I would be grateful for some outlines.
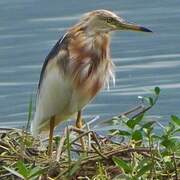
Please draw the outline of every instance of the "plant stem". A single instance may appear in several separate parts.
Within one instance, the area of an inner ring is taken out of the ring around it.
[[[178,176],[177,167],[175,156],[175,153],[173,151],[173,160],[175,172],[175,180],[178,180]]]

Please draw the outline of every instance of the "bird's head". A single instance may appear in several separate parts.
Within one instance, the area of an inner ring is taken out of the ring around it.
[[[129,23],[124,20],[120,17],[118,16],[114,13],[107,10],[96,10],[85,14],[85,15],[80,22],[79,25],[84,27],[88,31],[92,33],[106,33],[117,30],[123,31],[126,30],[136,31],[143,32],[152,32],[152,31],[146,28],[135,24]]]

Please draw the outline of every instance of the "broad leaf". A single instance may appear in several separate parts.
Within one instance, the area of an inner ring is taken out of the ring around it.
[[[25,177],[27,177],[29,173],[29,171],[26,166],[22,161],[19,161],[17,162],[18,172]]]
[[[142,128],[147,128],[148,129],[155,123],[157,122],[155,121],[151,121],[149,122],[148,122],[142,125]]]
[[[133,132],[132,136],[132,140],[139,141],[141,141],[143,139],[142,135],[141,130],[137,130]]]
[[[128,165],[128,163],[123,160],[116,157],[112,157],[113,160],[116,166],[123,170],[123,171],[128,173],[132,172],[132,169],[130,165]]]
[[[148,165],[143,166],[137,173],[136,177],[139,177],[145,174],[146,172],[151,170],[152,168],[152,164],[148,164]]]
[[[180,118],[176,117],[178,116],[172,115],[171,114],[171,119],[176,125],[180,126]]]
[[[144,115],[145,114],[142,114],[140,115],[134,119],[132,119],[128,120],[127,125],[129,128],[134,129],[134,128],[138,123],[139,125],[139,122],[143,119]]]
[[[125,136],[130,136],[132,134],[127,131],[123,130],[119,130],[117,133],[118,135]]]
[[[160,88],[159,87],[155,87],[154,90],[157,96],[158,95],[160,94]]]

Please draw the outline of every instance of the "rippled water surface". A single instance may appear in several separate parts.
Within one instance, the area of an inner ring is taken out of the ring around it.
[[[27,109],[30,96],[35,91],[39,76],[41,67],[45,57],[60,36],[64,34],[65,30],[76,22],[82,14],[90,10],[103,8],[113,10],[128,20],[146,26],[155,32],[151,35],[130,32],[114,33],[112,37],[112,42],[111,47],[113,60],[116,65],[116,87],[111,87],[109,91],[105,90],[89,105],[88,105],[84,114],[88,116],[98,115],[102,118],[117,114],[130,108],[138,102],[137,96],[148,94],[147,90],[157,86],[161,87],[162,91],[160,99],[156,107],[149,114],[162,116],[165,120],[172,114],[180,115],[180,13],[180,4],[179,0],[159,0],[149,1],[139,0],[133,1],[129,0],[113,1],[106,0],[100,1],[95,0],[91,1],[86,1],[80,0],[76,1],[46,0],[33,0],[29,1],[21,0],[1,0],[0,3],[0,126],[21,127],[25,124],[27,114]]]

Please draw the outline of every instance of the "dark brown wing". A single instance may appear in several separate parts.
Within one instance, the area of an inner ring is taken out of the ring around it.
[[[41,84],[43,80],[43,77],[45,73],[48,62],[54,59],[57,55],[62,49],[67,51],[68,52],[67,48],[68,46],[68,35],[66,34],[63,36],[62,36],[54,46],[50,52],[45,59],[44,63],[42,67],[39,81],[38,86],[38,91],[40,88]],[[59,61],[64,61],[62,56],[61,58],[63,59],[59,59]]]

